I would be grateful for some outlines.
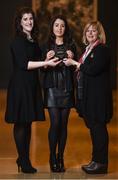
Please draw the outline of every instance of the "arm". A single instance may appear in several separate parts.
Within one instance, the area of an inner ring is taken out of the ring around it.
[[[57,63],[58,58],[54,58],[49,61],[32,61],[28,59],[26,52],[25,42],[23,38],[17,37],[19,38],[16,38],[12,44],[11,49],[14,60],[15,60],[15,64],[21,69],[26,70],[34,69],[35,68],[39,68],[45,66],[52,66],[52,67],[57,65],[57,64],[61,62],[59,60]]]
[[[55,66],[61,62],[62,61],[58,61],[58,58],[53,58],[53,59],[46,61],[29,61],[28,64],[28,69],[33,69],[42,67],[47,66],[55,67]]]
[[[18,68],[23,70],[27,70],[28,60],[26,53],[25,43],[23,38],[19,37],[16,37],[12,44],[11,45],[11,50],[12,56],[15,66],[19,67]]]
[[[78,69],[79,69],[81,64],[73,59],[69,58],[65,58],[64,61],[63,61],[66,66],[74,66]]]

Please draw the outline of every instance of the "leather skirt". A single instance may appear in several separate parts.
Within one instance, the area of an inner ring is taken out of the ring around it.
[[[74,95],[73,91],[68,91],[64,89],[59,89],[55,87],[53,88],[51,88],[45,89],[44,96],[44,103],[45,107],[56,107],[65,108],[69,108],[74,107]]]

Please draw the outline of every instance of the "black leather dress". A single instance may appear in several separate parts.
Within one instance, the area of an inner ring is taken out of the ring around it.
[[[72,70],[72,67],[67,67],[62,61],[62,63],[55,67],[50,70],[52,74],[52,78],[51,81],[53,81],[53,86],[45,89],[44,94],[44,103],[46,107],[58,107],[62,108],[67,107],[65,108],[70,108],[74,106],[74,95],[73,80],[73,76],[74,70]],[[58,49],[63,49],[63,45],[58,45]],[[61,56],[65,56],[66,55],[61,53],[60,52]]]
[[[66,67],[63,65],[62,67],[57,70],[57,68],[53,73],[53,79],[55,80],[55,84],[56,86],[52,88],[49,88],[45,90],[45,94],[44,98],[45,106],[50,107],[73,107],[74,105],[74,99],[73,88],[72,90],[68,90],[66,86],[66,81],[68,81],[68,77],[66,77]]]

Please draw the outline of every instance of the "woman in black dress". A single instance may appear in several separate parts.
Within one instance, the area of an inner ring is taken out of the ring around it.
[[[27,173],[33,173],[38,172],[31,164],[29,157],[29,149],[31,137],[31,125],[33,121],[41,121],[45,120],[43,104],[42,99],[41,90],[38,78],[38,71],[36,68],[42,67],[46,65],[54,66],[60,62],[55,62],[56,58],[49,61],[41,62],[39,61],[41,54],[37,41],[37,29],[35,17],[33,12],[30,8],[24,7],[19,10],[16,14],[14,25],[15,25],[15,37],[11,45],[11,50],[13,62],[13,72],[8,88],[7,100],[7,104],[5,118],[6,122],[10,123],[14,123],[14,137],[18,154],[18,158],[16,162],[18,166],[19,171],[21,167],[22,172]]]
[[[50,167],[51,171],[56,172],[64,172],[65,170],[63,158],[67,137],[67,127],[69,114],[70,112],[70,108],[74,107],[74,87],[73,80],[74,80],[73,76],[74,68],[72,67],[66,67],[63,62],[64,58],[67,57],[72,57],[76,59],[76,48],[75,44],[72,39],[70,34],[68,25],[66,19],[62,16],[60,15],[53,18],[51,25],[49,40],[47,44],[47,48],[45,48],[46,60],[48,60],[52,58],[57,57],[61,60],[61,63],[59,64],[54,68],[45,68],[43,84],[44,86],[44,99],[45,105],[48,109],[50,118],[50,127],[48,135],[49,140],[50,156]],[[55,153],[58,145],[58,149],[57,154]]]
[[[79,115],[83,117],[86,125],[89,128],[92,142],[92,155],[90,163],[82,166],[82,170],[90,174],[94,174],[107,173],[108,167],[108,144],[109,140],[107,128],[107,124],[112,117],[112,96],[110,78],[110,65],[111,61],[108,47],[105,44],[106,40],[104,30],[100,22],[96,21],[88,23],[85,27],[83,34],[83,41],[85,45],[87,45],[86,49],[84,53],[78,62],[71,60],[73,59],[69,59],[64,63],[67,65],[76,65],[78,69],[78,77],[77,75],[78,83],[78,91],[77,110],[79,113]]]

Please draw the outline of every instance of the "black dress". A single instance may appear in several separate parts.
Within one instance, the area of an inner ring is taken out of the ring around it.
[[[74,73],[75,69],[73,67],[69,67],[65,66],[63,62],[62,63],[53,68],[48,68],[50,69],[45,70],[44,81],[45,85],[44,83],[45,90],[44,88],[44,99],[45,107],[52,107],[65,108],[69,108],[74,107],[75,102],[74,101]],[[65,57],[66,57],[66,53],[65,53],[67,49],[65,49],[64,45],[56,45],[57,47],[53,49],[55,52],[57,57],[59,56],[63,56],[59,58],[62,59]],[[74,50],[72,49],[71,49],[72,51]],[[58,52],[55,51],[58,50]],[[74,52],[73,52],[74,54],[76,53]]]
[[[37,69],[29,70],[27,69],[28,61],[35,61],[39,60],[41,53],[38,43],[32,42],[23,37],[19,36],[14,39],[14,40],[11,45],[11,50],[13,62],[13,73],[11,79],[9,83],[7,97],[7,103],[5,117],[6,122],[11,123],[26,123],[34,121],[43,120],[45,119],[43,105],[41,90],[39,81],[38,76],[38,71]]]

